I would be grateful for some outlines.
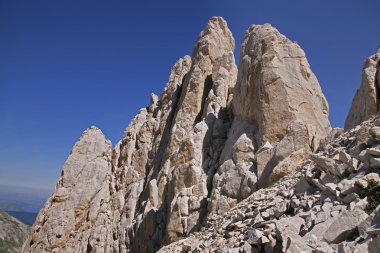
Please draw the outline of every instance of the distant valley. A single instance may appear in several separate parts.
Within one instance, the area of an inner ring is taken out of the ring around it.
[[[50,194],[48,190],[29,188],[24,187],[12,186],[0,185],[0,209],[5,211],[12,216],[16,218],[22,222],[27,225],[32,225],[39,211],[43,206]]]

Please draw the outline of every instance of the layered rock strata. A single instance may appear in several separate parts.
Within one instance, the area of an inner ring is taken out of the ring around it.
[[[164,245],[178,240],[202,228],[208,216],[228,211],[260,188],[267,186],[295,169],[309,153],[318,148],[320,140],[327,136],[330,129],[328,118],[328,105],[301,48],[269,25],[254,25],[246,32],[241,50],[238,71],[233,54],[234,40],[225,21],[219,17],[213,17],[198,38],[192,56],[186,56],[178,61],[171,70],[169,80],[159,98],[152,93],[150,105],[142,109],[132,121],[113,150],[99,129],[94,127],[87,130],[75,145],[65,165],[54,195],[49,199],[33,227],[32,238],[23,252],[156,252]]]

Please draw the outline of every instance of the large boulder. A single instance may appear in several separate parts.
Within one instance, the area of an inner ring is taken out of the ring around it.
[[[199,36],[191,56],[185,56],[176,63],[170,73],[169,79],[160,97],[152,94],[148,106],[140,110],[112,151],[111,145],[97,128],[93,127],[87,130],[75,145],[71,154],[65,164],[55,192],[40,213],[32,230],[32,237],[24,252],[155,252],[164,245],[180,239],[202,227],[206,218],[215,213],[224,213],[260,188],[265,187],[294,170],[310,152],[318,148],[320,140],[326,136],[330,129],[328,118],[328,106],[317,80],[312,72],[302,49],[269,25],[254,25],[246,32],[241,50],[239,71],[236,67],[234,53],[235,42],[225,20],[219,17],[212,17]],[[286,211],[286,205],[281,204],[276,212],[277,216]]]

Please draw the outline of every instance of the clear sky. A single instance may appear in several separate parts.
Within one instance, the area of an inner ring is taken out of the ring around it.
[[[313,1],[298,0],[280,1],[228,0],[177,1],[77,0],[0,0],[0,184],[15,185],[52,189],[59,177],[61,168],[73,145],[87,127],[97,125],[114,144],[120,139],[125,128],[140,108],[148,105],[150,92],[160,94],[167,80],[171,68],[178,58],[191,53],[197,37],[211,16],[221,16],[225,18],[236,40],[236,59],[244,31],[252,24],[271,23],[290,39],[298,42],[305,51],[312,68],[318,78],[330,105],[330,117],[333,127],[342,126],[355,91],[360,84],[361,70],[365,58],[374,53],[380,42],[380,31],[379,18],[380,0],[349,1],[345,0]]]

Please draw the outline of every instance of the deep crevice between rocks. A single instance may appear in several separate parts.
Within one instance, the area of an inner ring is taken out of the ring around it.
[[[149,198],[149,189],[148,185],[149,181],[153,179],[157,179],[158,174],[162,164],[162,160],[164,156],[167,147],[169,143],[169,139],[176,115],[182,94],[185,80],[187,76],[186,73],[182,79],[181,84],[177,86],[176,90],[172,94],[171,100],[174,101],[171,107],[170,112],[167,118],[166,124],[163,132],[162,133],[160,142],[157,150],[150,150],[148,157],[155,157],[153,161],[148,161],[145,167],[145,174],[143,190],[139,196],[137,201],[136,208],[134,215],[135,218],[139,213],[144,212],[142,203]],[[154,213],[152,213],[143,218],[143,222],[147,223],[148,222],[154,220],[149,218],[153,215],[158,215],[161,213],[167,213],[168,208],[166,204],[167,201],[164,195],[164,199],[161,207]],[[131,229],[129,237],[131,239],[130,246],[133,252],[138,249],[139,245],[137,245],[134,239],[137,234],[145,233],[145,231]],[[152,237],[156,234],[160,234],[159,238],[164,238],[164,234],[162,234],[166,229],[166,220],[160,224],[165,224],[163,228],[155,227],[153,234],[147,237]],[[161,240],[161,242],[155,241],[155,245],[151,245],[156,251],[166,243]],[[154,140],[159,137],[154,136],[153,144]],[[157,152],[154,154],[151,152]],[[164,192],[167,192],[166,188]],[[152,238],[149,238],[150,241]]]
[[[89,239],[87,245],[86,249],[86,253],[91,253],[93,249],[89,241]]]
[[[203,93],[202,97],[201,108],[198,114],[195,119],[194,125],[195,125],[201,121],[204,113],[206,99],[213,86],[213,84],[212,75],[208,75],[205,80],[204,85]]]

